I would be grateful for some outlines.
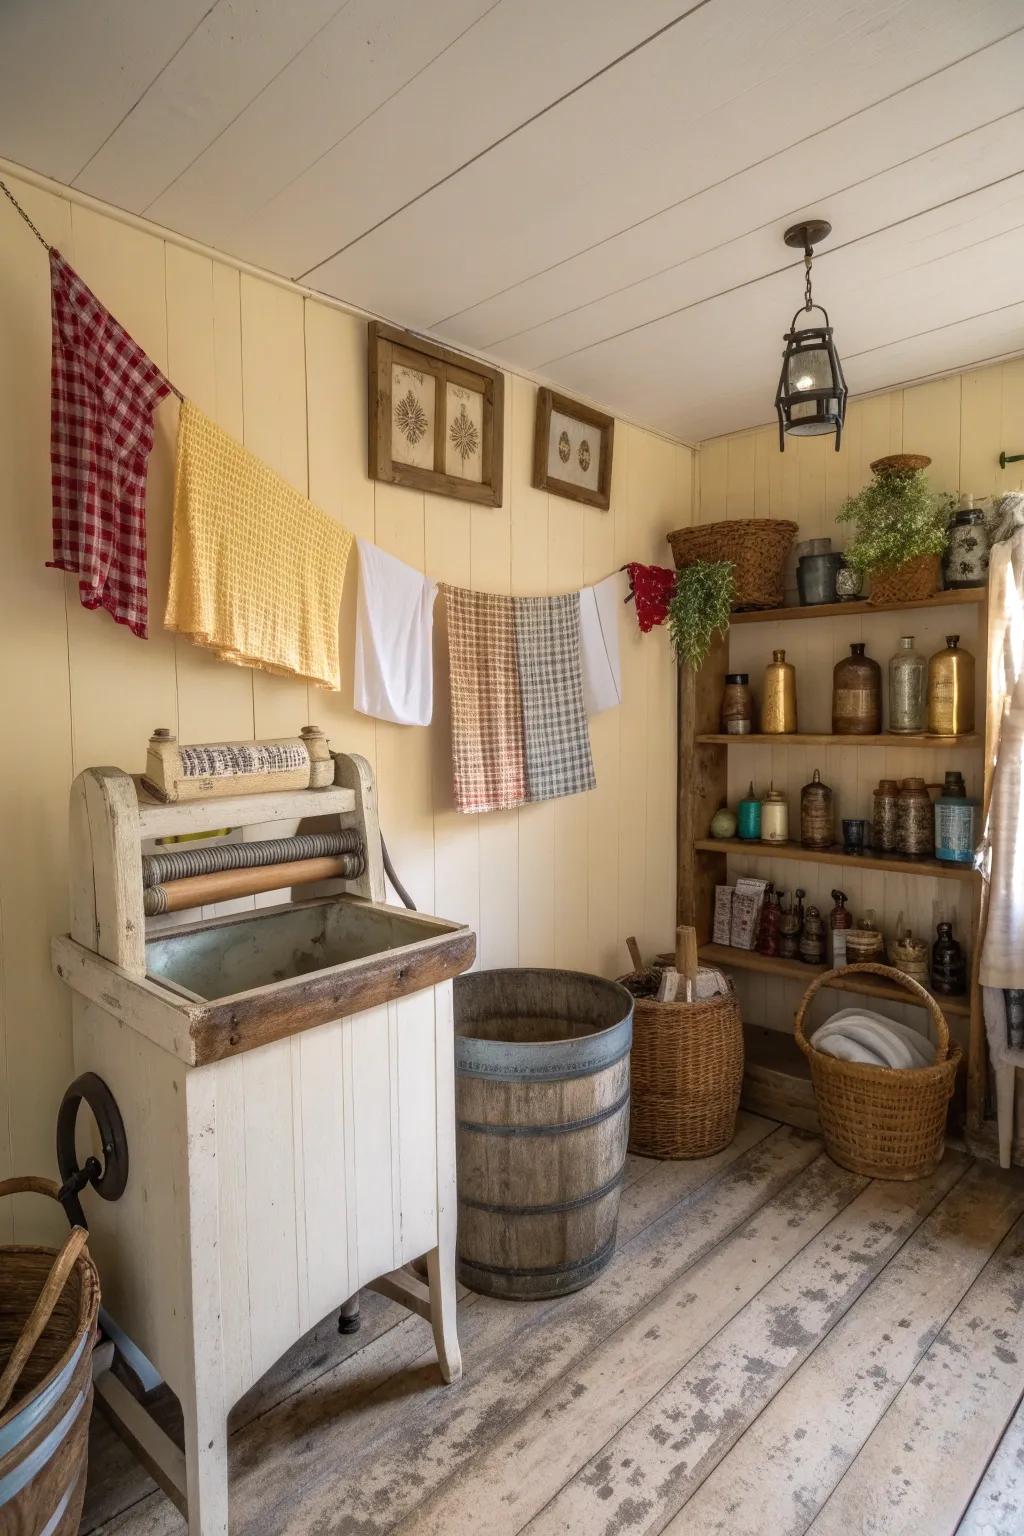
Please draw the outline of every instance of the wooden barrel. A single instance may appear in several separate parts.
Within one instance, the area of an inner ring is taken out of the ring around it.
[[[86,1252],[79,1252],[46,1323],[23,1367],[18,1372],[10,1399],[0,1411],[0,1530],[7,1536],[73,1536],[78,1531],[86,1480],[89,1423],[93,1398],[92,1353],[99,1302],[99,1286],[96,1271]],[[39,1247],[0,1247],[0,1374],[7,1366],[36,1302],[47,1285],[56,1256],[54,1249]],[[14,1179],[0,1183],[0,1195],[30,1190],[55,1194],[57,1186],[40,1179]]]
[[[507,1298],[553,1297],[579,1289],[594,1279],[613,1254],[629,1121],[629,1054],[632,1036],[633,998],[620,984],[585,974],[545,969],[507,969],[464,974],[454,982],[458,1198],[458,1277],[471,1290]]]

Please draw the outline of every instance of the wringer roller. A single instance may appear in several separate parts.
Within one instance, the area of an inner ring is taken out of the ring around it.
[[[298,737],[264,742],[180,746],[167,730],[153,734],[143,777],[101,766],[78,775],[71,790],[71,932],[52,941],[54,969],[72,990],[76,1080],[62,1109],[61,1170],[69,1209],[84,1213],[103,1289],[104,1323],[120,1361],[95,1388],[154,1476],[186,1514],[192,1536],[227,1536],[227,1414],[232,1405],[311,1326],[340,1307],[343,1326],[352,1327],[359,1289],[370,1284],[430,1320],[445,1381],[462,1374],[455,1322],[454,1090],[451,979],[473,962],[476,936],[466,926],[387,905],[373,773],[364,758],[331,751],[323,732],[307,725]],[[185,1431],[183,1450],[145,1412],[146,1392],[163,1379],[181,1400]],[[77,1160],[73,1125],[83,1097],[95,1113],[104,1156]],[[425,1258],[427,1282],[406,1266]]]

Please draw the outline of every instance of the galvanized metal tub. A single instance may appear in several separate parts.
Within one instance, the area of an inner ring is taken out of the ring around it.
[[[458,1199],[459,1203],[458,1276],[463,1284],[480,1293],[509,1298],[553,1297],[576,1290],[593,1280],[612,1258],[629,1126],[629,1054],[632,1038],[633,997],[619,984],[582,973],[540,969],[512,969],[467,973],[454,981]]]

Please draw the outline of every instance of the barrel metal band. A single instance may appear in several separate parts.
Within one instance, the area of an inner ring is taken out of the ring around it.
[[[501,1137],[521,1138],[568,1134],[593,1127],[612,1117],[629,1106],[630,1095],[627,1087],[627,1092],[613,1104],[591,1116],[574,1121],[563,1123],[519,1126],[482,1123],[458,1120],[457,1125],[459,1130],[477,1134],[495,1135]]]
[[[0,1430],[0,1459],[4,1458],[15,1445],[27,1439],[48,1414],[67,1388],[89,1340],[88,1330],[83,1330],[71,1355],[49,1384],[26,1402]]]
[[[80,1391],[69,1408],[55,1427],[21,1462],[15,1465],[7,1475],[0,1479],[0,1508],[11,1501],[37,1474],[47,1463],[56,1452],[75,1421],[89,1400],[86,1392]]]
[[[457,1074],[499,1081],[554,1082],[584,1077],[614,1066],[629,1055],[632,1042],[632,1014],[604,1034],[589,1049],[577,1039],[560,1042],[509,1045],[501,1042],[479,1041],[464,1036],[455,1038]]]
[[[517,1277],[521,1279],[542,1278],[586,1270],[603,1265],[614,1251],[616,1238],[614,1232],[609,1241],[593,1254],[588,1255],[583,1259],[546,1267],[511,1267],[486,1264],[476,1260],[467,1260],[460,1256],[459,1263],[462,1268],[496,1276]]]
[[[617,1190],[621,1184],[624,1176],[624,1168],[612,1179],[603,1185],[574,1200],[537,1205],[521,1205],[493,1204],[459,1196],[459,1206],[491,1214],[517,1216],[533,1216],[564,1213],[576,1210],[598,1201]]]

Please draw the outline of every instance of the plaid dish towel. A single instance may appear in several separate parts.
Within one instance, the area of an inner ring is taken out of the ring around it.
[[[51,454],[53,557],[46,565],[79,574],[80,603],[87,608],[104,607],[139,638],[146,638],[148,617],[145,504],[146,473],[154,435],[153,412],[171,387],[160,371],[101,304],[56,249],[51,249],[52,368],[51,375]]]
[[[513,602],[525,745],[527,799],[533,802],[593,789],[596,783],[583,698],[580,651],[580,605],[578,592],[552,597],[514,598]]]
[[[525,783],[522,709],[517,664],[512,599],[502,595],[473,592],[445,586],[450,665],[454,794],[457,810],[468,813],[507,809],[525,803]]]

